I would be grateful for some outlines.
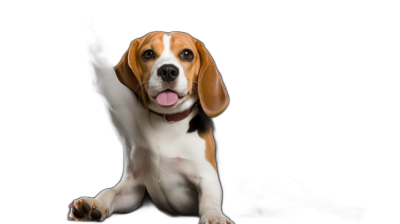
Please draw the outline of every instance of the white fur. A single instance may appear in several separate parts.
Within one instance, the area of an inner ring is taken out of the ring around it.
[[[222,193],[217,172],[205,158],[205,141],[199,137],[198,132],[187,133],[190,121],[197,113],[196,107],[187,118],[171,124],[166,122],[159,116],[154,114],[143,108],[131,91],[119,82],[112,68],[101,55],[101,49],[92,47],[91,51],[94,61],[98,90],[106,99],[114,124],[119,134],[120,139],[124,147],[124,172],[120,182],[115,188],[102,190],[94,199],[82,198],[88,203],[97,203],[100,210],[109,217],[113,212],[130,212],[140,207],[145,188],[147,189],[156,206],[160,209],[171,214],[200,215],[202,223],[212,223],[230,221],[221,212]],[[182,66],[171,53],[169,44],[170,36],[164,35],[164,52],[154,65],[149,84],[156,88],[160,81],[155,70],[165,63],[172,63],[180,69],[178,88],[187,88],[187,83]],[[197,95],[184,102],[179,102],[174,111],[187,109],[198,99]],[[160,109],[153,103],[149,103],[155,110]],[[102,220],[107,216],[103,215]]]

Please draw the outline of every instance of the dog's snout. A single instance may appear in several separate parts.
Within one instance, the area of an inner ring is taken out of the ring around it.
[[[164,64],[166,65],[162,65],[158,70],[158,74],[164,81],[169,82],[174,81],[179,74],[179,70],[175,65],[169,64]]]

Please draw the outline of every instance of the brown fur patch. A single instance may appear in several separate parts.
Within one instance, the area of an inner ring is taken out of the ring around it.
[[[209,131],[203,134],[199,134],[200,137],[205,140],[206,145],[206,149],[205,154],[207,160],[214,168],[217,172],[217,169],[215,155],[215,142],[213,134],[212,128],[210,127]]]
[[[140,39],[140,41],[138,47],[136,51],[136,61],[139,74],[142,78],[145,88],[146,93],[148,89],[148,82],[150,78],[150,73],[155,61],[158,59],[164,50],[163,39],[164,32],[154,32],[148,34]],[[155,54],[155,58],[151,60],[144,60],[142,57],[143,53],[147,50],[152,50]]]

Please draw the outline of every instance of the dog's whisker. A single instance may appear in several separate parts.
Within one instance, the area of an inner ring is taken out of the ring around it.
[[[135,92],[137,88],[141,86],[141,83],[139,83],[136,88],[135,88],[133,92]]]
[[[198,90],[197,87],[193,85],[192,87],[198,94]]]
[[[141,94],[142,90],[146,87],[144,86],[143,86],[140,91],[139,94],[139,103],[141,99]]]
[[[149,82],[150,81],[145,81],[143,82],[138,84],[136,88],[135,88],[133,92],[135,92],[137,88],[138,88],[142,85]]]
[[[144,89],[146,89],[144,88],[150,84],[145,84],[141,89],[139,93],[139,101],[140,103],[141,93],[143,90]]]
[[[135,89],[134,91],[135,93],[136,89],[145,83],[149,81],[144,81],[146,82],[139,83]]]
[[[192,87],[198,94],[198,83],[196,81],[192,81],[193,85],[192,83]]]

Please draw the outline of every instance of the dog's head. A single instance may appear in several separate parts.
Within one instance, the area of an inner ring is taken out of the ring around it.
[[[131,42],[130,47],[121,60],[118,65],[114,68],[120,82],[133,91],[137,96],[144,107],[149,108],[160,113],[174,113],[188,109],[198,98],[205,113],[211,117],[215,117],[224,111],[228,104],[229,98],[224,83],[208,50],[204,47],[203,43],[186,33],[176,32],[167,33],[163,32],[153,32]]]

